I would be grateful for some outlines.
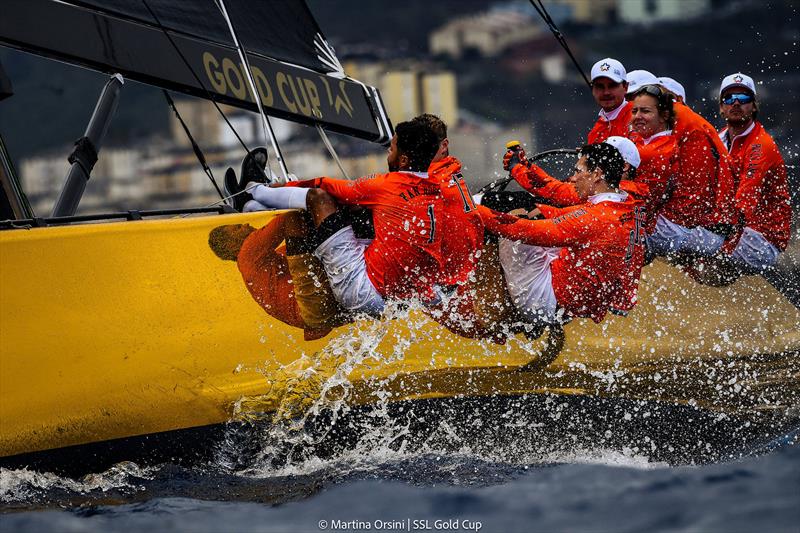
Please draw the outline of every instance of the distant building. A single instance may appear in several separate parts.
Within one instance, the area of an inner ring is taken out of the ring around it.
[[[458,18],[431,33],[429,37],[429,48],[431,53],[435,55],[447,55],[457,59],[462,57],[467,51],[475,51],[485,57],[493,57],[499,55],[511,45],[531,39],[542,32],[542,28],[531,18],[511,10],[505,11],[496,10],[490,12]]]
[[[618,4],[626,0],[550,0],[548,4],[552,3],[558,6],[564,6],[570,8],[570,15],[566,18],[575,23],[596,25],[605,24],[611,21],[618,8]],[[555,18],[551,8],[547,8],[551,15]],[[671,0],[677,3],[680,0]]]
[[[651,23],[665,21],[691,19],[699,16],[711,10],[711,0],[693,0],[689,1],[673,0],[618,0],[617,11],[620,21],[627,23]]]
[[[505,151],[505,145],[510,140],[520,140],[528,153],[532,154],[536,152],[536,145],[531,124],[501,125],[477,117],[461,109],[462,120],[457,126],[448,128],[448,135],[450,142],[450,151],[452,155],[460,159],[463,165],[463,176],[474,194],[482,186],[507,173],[502,168],[502,157]]]
[[[345,62],[345,69],[352,76],[378,88],[389,116],[393,123],[404,121],[426,112],[438,115],[448,124],[455,124],[458,120],[457,80],[454,73],[446,70],[438,69],[431,65],[418,62],[405,61],[397,63],[365,63]]]

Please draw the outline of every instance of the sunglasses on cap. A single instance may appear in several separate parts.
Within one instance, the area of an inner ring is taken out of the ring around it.
[[[664,93],[659,86],[650,84],[641,87],[633,92],[626,95],[626,99],[631,100],[636,97],[642,94],[647,94],[653,96],[657,98],[661,97]]]
[[[754,101],[754,96],[750,94],[742,93],[735,93],[721,99],[722,103],[727,105],[731,105],[738,101],[741,104],[745,104],[750,103]]]

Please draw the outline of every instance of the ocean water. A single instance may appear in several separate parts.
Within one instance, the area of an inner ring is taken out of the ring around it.
[[[301,437],[257,424],[231,425],[225,438],[215,444],[213,459],[195,465],[119,463],[103,472],[74,477],[22,469],[0,469],[0,531],[309,531],[781,531],[800,532],[800,426],[773,432],[767,425],[745,438],[698,411],[647,405],[648,419],[666,427],[661,434],[635,417],[626,425],[596,427],[600,421],[634,409],[623,400],[570,399],[535,396],[515,399],[416,403],[403,412],[372,409],[343,416],[333,427],[347,427],[348,431],[324,431],[331,443],[310,438],[319,434],[307,422]],[[423,432],[406,424],[409,417],[417,419],[424,414],[431,421]],[[481,419],[480,429],[464,432],[464,425],[474,426]],[[321,424],[328,428],[331,420],[323,417]],[[294,438],[290,454],[284,446]],[[454,413],[471,413],[461,420]]]
[[[265,477],[223,475],[208,468],[187,469],[168,465],[144,469],[126,463],[99,476],[78,481],[21,471],[3,472],[2,496],[6,513],[0,517],[2,531],[295,531],[610,531],[797,531],[800,526],[800,451],[796,435],[780,439],[761,454],[718,464],[673,467],[650,462],[644,457],[597,450],[546,464],[516,465],[485,461],[467,455],[395,457],[385,453],[327,464],[314,472]]]

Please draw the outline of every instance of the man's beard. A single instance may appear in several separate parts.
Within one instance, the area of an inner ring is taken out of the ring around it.
[[[389,163],[388,166],[389,171],[392,172],[396,172],[400,170],[399,164],[397,163]]]
[[[738,126],[743,125],[749,122],[752,116],[742,115],[740,117],[736,117],[726,118],[727,124],[733,126]]]

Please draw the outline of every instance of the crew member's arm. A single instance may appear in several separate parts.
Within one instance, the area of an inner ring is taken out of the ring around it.
[[[511,171],[511,175],[524,189],[533,194],[544,198],[558,206],[568,206],[582,203],[575,190],[574,186],[570,183],[560,181],[547,174],[543,169],[532,163],[529,168],[522,164],[518,164]]]
[[[735,195],[735,206],[743,218],[742,222],[746,225],[750,221],[756,220],[759,205],[763,200],[763,190],[765,183],[765,179],[772,166],[769,158],[762,144],[753,144],[747,151],[744,156],[743,172]]]
[[[305,187],[314,188],[321,188],[330,194],[340,202],[347,205],[371,205],[375,197],[384,187],[384,175],[379,174],[373,176],[360,178],[356,180],[346,180],[327,177],[321,177],[310,180],[288,182],[285,186]]]
[[[521,219],[507,214],[497,212],[483,206],[478,206],[478,210],[484,223],[486,230],[492,233],[511,240],[518,240],[527,244],[542,246],[558,247],[578,245],[592,242],[598,236],[602,234],[604,227],[593,213],[584,208],[573,209],[564,214],[552,219],[536,220]]]

